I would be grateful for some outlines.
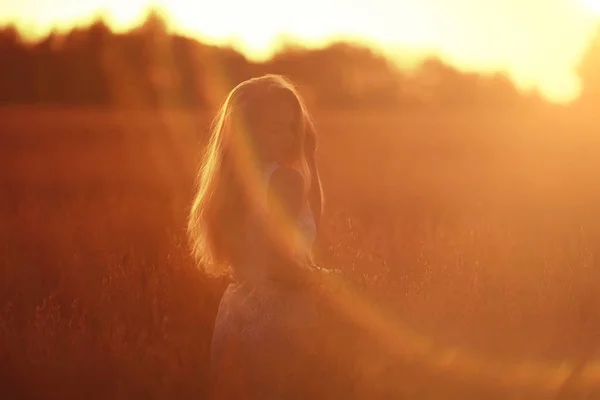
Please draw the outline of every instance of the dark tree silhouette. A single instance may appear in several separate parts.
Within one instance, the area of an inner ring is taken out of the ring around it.
[[[150,10],[144,22],[125,33],[116,34],[100,19],[85,28],[76,28],[66,34],[52,33],[38,43],[25,43],[13,26],[0,31],[0,103],[91,105],[119,107],[145,107],[164,108],[199,107],[214,108],[235,84],[252,76],[271,72],[287,75],[298,83],[311,102],[321,108],[375,108],[379,109],[421,106],[451,107],[520,106],[531,104],[532,94],[519,92],[507,76],[501,74],[489,76],[462,72],[435,58],[426,60],[414,74],[403,71],[392,61],[371,49],[351,43],[338,42],[323,48],[310,50],[297,45],[286,45],[270,59],[261,63],[253,63],[232,48],[206,45],[188,37],[172,34],[159,9]],[[597,64],[598,50],[594,50],[584,64],[587,68],[584,74],[588,92],[600,86],[594,79],[593,66]]]

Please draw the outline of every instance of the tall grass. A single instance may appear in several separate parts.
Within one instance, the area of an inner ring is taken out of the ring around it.
[[[596,267],[600,243],[598,219],[600,148],[593,133],[598,129],[587,115],[502,115],[354,115],[321,113],[317,116],[322,134],[321,163],[327,200],[325,224],[318,244],[318,258],[323,265],[340,268],[359,296],[391,321],[400,321],[437,346],[465,349],[491,361],[531,359],[549,363],[570,360],[579,364],[598,355],[600,275]],[[193,188],[194,170],[201,149],[207,118],[181,114],[127,115],[98,110],[65,110],[7,109],[0,112],[0,191],[0,360],[3,394],[51,398],[203,398],[208,385],[208,349],[219,298],[227,282],[205,278],[191,261],[184,232],[186,214]],[[480,398],[483,388],[477,377],[434,373],[400,358],[371,331],[352,344],[348,362],[358,377],[351,392],[357,397],[380,397],[397,394]],[[485,396],[515,394],[513,387],[486,386]]]

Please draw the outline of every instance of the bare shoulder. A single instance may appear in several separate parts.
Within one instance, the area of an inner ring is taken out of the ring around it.
[[[268,204],[270,210],[275,205],[279,205],[291,216],[299,215],[303,203],[304,189],[304,180],[301,174],[293,168],[284,167],[280,167],[273,172],[269,184]]]

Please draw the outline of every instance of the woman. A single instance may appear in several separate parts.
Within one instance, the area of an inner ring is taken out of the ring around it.
[[[191,210],[188,228],[196,258],[208,273],[215,275],[229,275],[234,281],[226,290],[220,303],[211,345],[211,366],[215,398],[300,398],[313,397],[322,378],[319,374],[324,363],[316,361],[320,351],[315,342],[318,332],[318,303],[312,290],[316,268],[312,262],[312,249],[322,211],[322,190],[315,160],[316,140],[312,122],[302,98],[290,82],[279,75],[267,75],[242,82],[230,92],[216,117],[199,179],[199,188]]]

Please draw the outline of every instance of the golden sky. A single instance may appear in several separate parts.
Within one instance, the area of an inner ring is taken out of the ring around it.
[[[523,88],[538,87],[545,96],[556,101],[568,101],[578,94],[579,86],[574,70],[600,20],[600,0],[301,0],[295,1],[275,0],[145,0],[0,0],[0,24],[15,22],[32,38],[44,34],[54,26],[62,30],[74,25],[86,23],[101,11],[112,27],[120,31],[140,21],[148,5],[155,4],[168,12],[174,30],[215,43],[232,43],[250,57],[257,59],[267,57],[281,35],[299,39],[309,45],[322,45],[331,40],[349,38],[376,45],[395,55],[410,54],[414,57],[424,54],[437,54],[460,69],[482,71],[504,70]]]

